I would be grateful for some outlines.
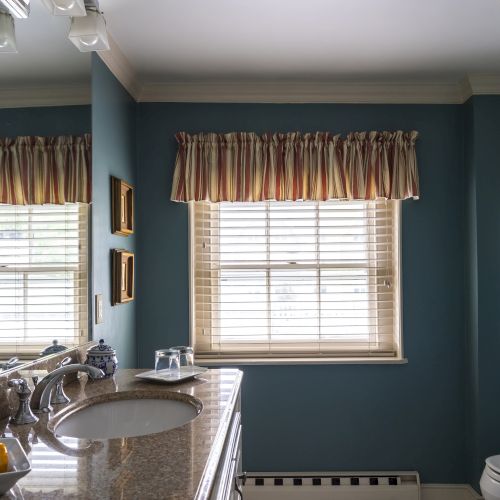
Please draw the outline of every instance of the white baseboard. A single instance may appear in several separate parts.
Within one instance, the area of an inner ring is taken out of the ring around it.
[[[421,484],[420,489],[420,500],[481,500],[482,498],[470,485],[464,484]],[[273,491],[273,487],[256,487],[246,491],[244,497],[254,500],[276,500],[276,498],[287,498],[287,496],[279,495],[275,494],[281,490]]]
[[[421,500],[478,500],[483,498],[469,485],[465,484],[421,484]]]
[[[327,478],[338,475],[342,482],[343,490],[338,492],[342,499],[346,497],[345,485],[349,486],[348,478],[358,476],[358,494],[348,493],[349,498],[367,498],[371,497],[380,499],[382,495],[392,499],[402,497],[423,500],[482,500],[482,496],[478,493],[468,484],[461,484],[421,483],[418,472],[414,471],[362,471],[332,471],[296,472],[247,472],[247,482],[244,488],[246,492],[245,496],[252,500],[276,500],[277,498],[286,499],[293,493],[293,498],[302,498],[307,492],[311,498],[330,498],[331,492],[328,487],[329,482],[321,482],[315,486],[312,482],[314,477]],[[397,487],[393,492],[385,486],[388,482],[376,483],[382,486],[368,486],[367,477],[378,477],[379,481],[385,481],[389,475],[397,477],[399,482]],[[298,488],[292,484],[292,478],[301,478]],[[281,484],[275,484],[275,478],[281,478]],[[261,484],[257,484],[257,480],[261,481]],[[374,488],[372,493],[369,488]]]

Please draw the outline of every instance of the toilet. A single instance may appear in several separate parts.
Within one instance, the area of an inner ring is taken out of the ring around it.
[[[500,500],[500,454],[486,459],[486,464],[480,482],[480,486],[482,494],[485,500]]]

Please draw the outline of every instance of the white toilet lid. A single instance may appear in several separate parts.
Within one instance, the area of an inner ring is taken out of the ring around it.
[[[496,456],[489,457],[486,459],[486,463],[488,467],[489,467],[494,471],[500,474],[500,455],[496,455]]]

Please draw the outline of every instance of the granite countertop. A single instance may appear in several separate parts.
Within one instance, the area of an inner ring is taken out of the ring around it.
[[[50,419],[58,420],[62,413],[70,412],[72,408],[83,406],[88,398],[106,399],[107,394],[127,393],[123,397],[168,397],[168,393],[173,393],[176,399],[198,399],[203,405],[202,411],[194,420],[178,428],[150,435],[128,438],[93,440],[54,436],[48,424],[49,416],[44,414],[36,425],[12,426],[7,424],[7,418],[1,421],[6,436],[18,437],[29,457],[32,469],[3,499],[98,499],[192,499],[203,500],[208,498],[242,379],[242,372],[236,369],[211,369],[192,381],[175,385],[152,384],[135,378],[136,374],[146,370],[118,370],[114,378],[88,382],[85,374],[80,379],[65,386],[65,391],[72,401],[67,405],[62,405],[50,414]]]

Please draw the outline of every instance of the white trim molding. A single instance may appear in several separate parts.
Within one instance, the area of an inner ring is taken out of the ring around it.
[[[140,81],[136,72],[113,38],[109,36],[110,50],[98,52],[100,58],[123,86],[137,102],[181,102],[204,103],[347,103],[370,104],[462,104],[473,95],[500,95],[500,74],[483,74],[469,75],[461,80],[444,82],[436,81],[413,82],[409,81],[350,81],[312,81],[294,82],[274,81],[244,82],[216,81],[207,82],[185,81],[158,83],[144,83]],[[90,84],[84,85],[0,89],[0,107],[18,107],[87,104],[91,102]]]
[[[87,105],[91,103],[91,98],[90,77],[88,84],[80,84],[61,86],[46,85],[48,86],[0,88],[0,108],[40,107],[78,105]]]
[[[173,83],[143,85],[139,97],[139,102],[175,102],[254,103],[386,103],[405,103],[426,104],[435,103],[456,104],[464,101],[462,83],[446,83],[368,82],[364,83],[356,82],[251,82],[247,83],[233,82],[177,82]]]
[[[447,484],[435,483],[421,483],[418,471],[356,471],[330,471],[326,472],[312,471],[308,472],[246,472],[247,480],[244,485],[245,497],[261,500],[272,500],[276,498],[301,498],[306,496],[305,490],[310,498],[330,498],[332,494],[329,485],[329,479],[337,476],[343,489],[338,491],[341,498],[373,498],[382,498],[386,496],[392,498],[418,498],[422,500],[482,500],[481,496],[469,484],[451,483]],[[385,482],[379,483],[375,486],[368,485],[365,479],[375,477],[379,479],[394,476],[397,481],[397,485],[387,487]],[[349,490],[349,478],[358,478],[355,488],[359,490],[359,495],[352,491],[346,495],[345,493]],[[313,478],[327,478],[327,481],[314,486]],[[291,482],[293,478],[301,478],[298,488]],[[387,495],[387,488],[395,488],[392,494]],[[275,479],[280,477],[281,483],[276,484]],[[374,488],[372,493],[366,493],[370,488]]]
[[[471,93],[475,95],[496,95],[500,94],[500,75],[470,75],[469,80],[471,88]]]
[[[139,100],[140,87],[141,87],[135,71],[112,37],[108,34],[110,50],[97,52],[102,61],[106,64],[109,69],[133,98],[137,101]]]
[[[197,357],[195,360],[197,365],[202,366],[239,366],[262,365],[315,365],[338,364],[356,364],[403,365],[408,363],[408,358],[379,358],[375,357],[355,358],[330,358],[326,357],[322,358],[234,358],[209,358]]]
[[[349,82],[345,81],[329,82],[322,81],[286,82],[273,81],[267,82],[230,82],[226,81],[198,82],[191,81],[156,83],[142,83],[137,79],[131,66],[114,41],[111,41],[112,49],[98,54],[122,84],[138,102],[182,102],[205,103],[348,103],[371,104],[462,104],[473,95],[490,94],[500,94],[500,75],[470,75],[460,80],[445,82],[400,82],[396,81],[360,82]]]
[[[482,500],[482,498],[469,484],[420,484],[420,500]],[[256,487],[249,490],[243,487],[244,496],[252,499],[265,500],[276,500],[276,490],[271,487]],[[308,495],[311,499],[315,497],[314,490],[308,490]],[[359,495],[359,498],[367,498],[366,492],[364,495]],[[325,498],[325,495],[317,495],[316,498]],[[285,498],[282,493],[278,498]],[[352,497],[354,500],[355,496],[353,493]],[[298,498],[295,494],[293,498]],[[381,498],[378,494],[376,498]],[[396,498],[392,496],[390,498]]]

